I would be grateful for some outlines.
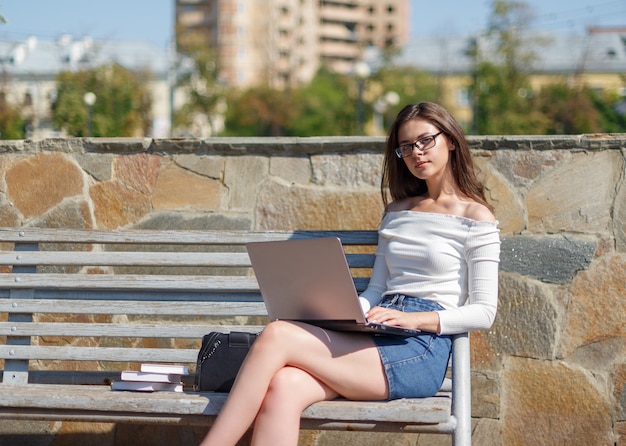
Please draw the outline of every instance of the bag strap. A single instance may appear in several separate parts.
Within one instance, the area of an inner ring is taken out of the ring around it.
[[[229,333],[228,341],[229,343],[229,347],[250,347],[256,338],[256,335],[251,333],[245,332],[238,332],[234,331]]]

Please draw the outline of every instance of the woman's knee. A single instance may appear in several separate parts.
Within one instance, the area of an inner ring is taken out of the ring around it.
[[[273,376],[268,389],[264,403],[264,406],[269,407],[276,405],[283,407],[290,407],[301,411],[313,402],[325,399],[323,385],[308,373],[298,368],[286,366],[282,368]]]
[[[270,322],[264,329],[255,343],[259,343],[263,345],[278,346],[282,345],[289,346],[293,346],[297,344],[301,344],[310,338],[310,333],[300,325],[296,323],[288,321],[279,321]]]

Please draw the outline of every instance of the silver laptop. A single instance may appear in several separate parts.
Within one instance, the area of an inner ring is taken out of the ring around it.
[[[326,328],[345,331],[359,331],[410,336],[420,331],[394,326],[370,323],[365,318],[339,237],[311,239],[246,243],[246,247],[265,303],[270,320],[291,320],[305,322]]]

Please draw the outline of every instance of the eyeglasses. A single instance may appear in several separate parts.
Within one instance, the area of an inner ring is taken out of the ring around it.
[[[395,152],[398,158],[402,158],[407,157],[412,155],[414,148],[416,148],[422,152],[425,152],[435,146],[436,141],[436,137],[440,135],[444,131],[441,131],[435,134],[423,137],[410,144],[403,145],[395,149]]]

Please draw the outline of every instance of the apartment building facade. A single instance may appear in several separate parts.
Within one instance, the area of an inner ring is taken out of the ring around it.
[[[408,42],[409,0],[366,1],[306,0],[176,0],[176,38],[179,51],[184,52],[188,42],[199,37],[214,51],[218,60],[221,81],[228,86],[268,85],[275,88],[282,88],[306,83],[312,79],[318,69],[323,66],[340,73],[350,73],[357,62],[362,59],[365,48],[373,46],[383,49],[393,48],[398,49]]]

